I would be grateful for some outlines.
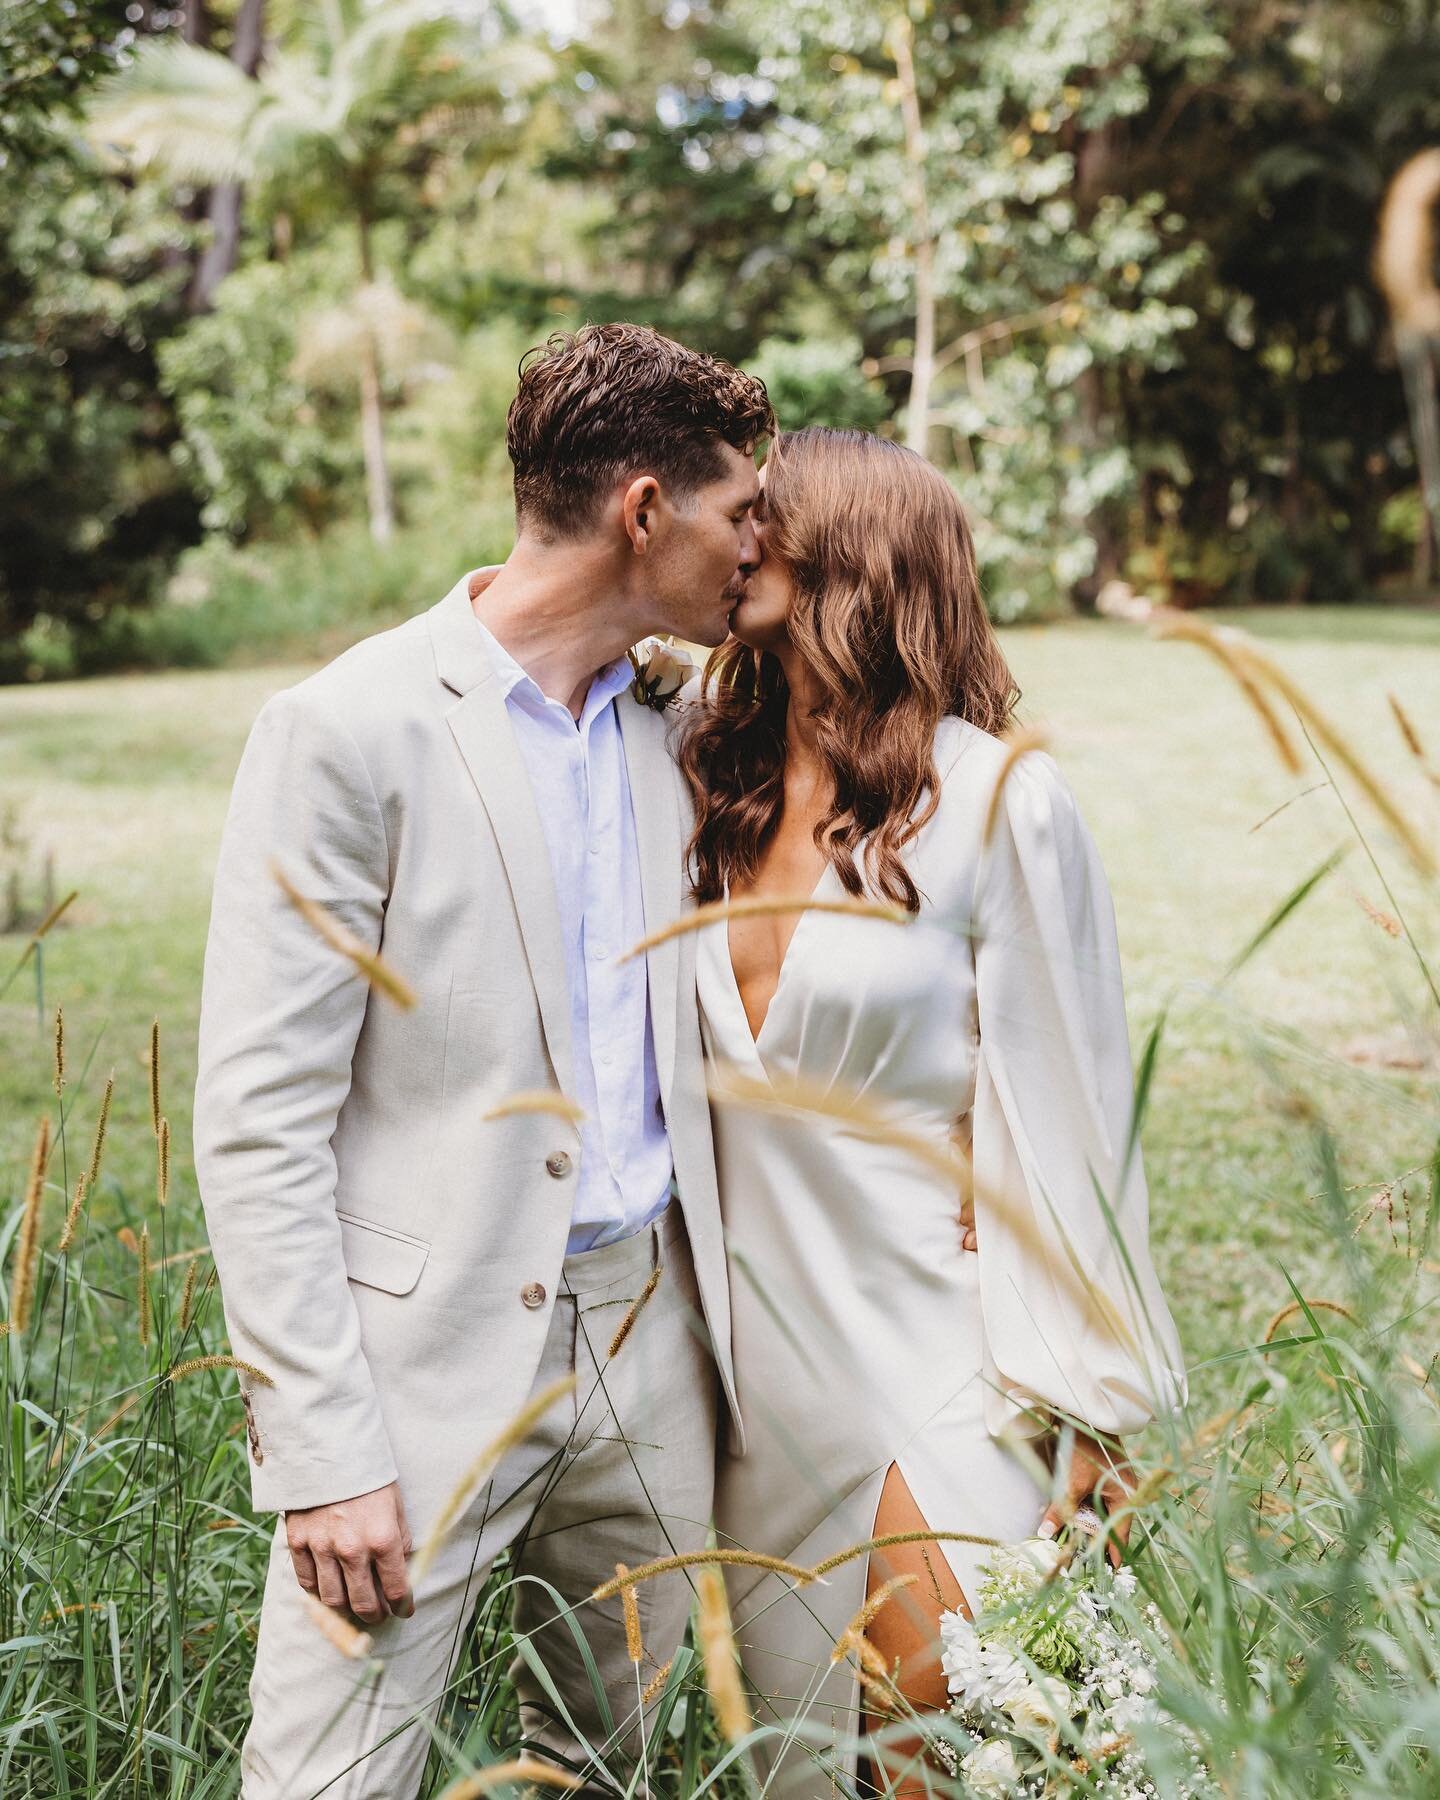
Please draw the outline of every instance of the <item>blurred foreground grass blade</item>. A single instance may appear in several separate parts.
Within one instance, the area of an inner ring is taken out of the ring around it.
[[[1122,1168],[1129,1169],[1133,1158],[1139,1153],[1141,1129],[1148,1114],[1155,1075],[1158,1067],[1160,1049],[1168,1019],[1168,1003],[1158,1014],[1147,1035],[1136,1065],[1131,1118]]]
[[[792,896],[759,896],[707,903],[681,915],[670,923],[647,934],[623,953],[619,962],[628,962],[673,939],[730,919],[781,916],[811,912],[871,919],[902,926],[910,926],[914,916],[894,904],[855,898],[832,900],[796,895]]]
[[[403,1009],[410,1010],[417,1005],[417,997],[412,987],[385,960],[331,914],[324,906],[304,895],[276,861],[271,861],[270,872],[291,905],[334,950],[351,963],[358,973]]]
[[[1277,906],[1259,929],[1226,966],[1221,979],[1227,981],[1240,971],[1353,848],[1348,842],[1335,847]]]
[[[1361,900],[1367,912],[1395,935],[1396,926],[1408,944],[1424,979],[1435,1007],[1440,1008],[1440,987],[1437,983],[1429,959],[1416,938],[1409,922],[1408,909],[1403,906],[1370,843],[1367,835],[1307,729],[1306,735],[1312,751],[1324,771],[1330,786],[1369,862],[1393,911],[1393,919],[1378,913],[1362,895]]]
[[[0,986],[0,999],[4,996],[32,955],[37,954],[44,938],[78,896],[78,890],[73,890],[52,908],[28,939],[21,955]]]

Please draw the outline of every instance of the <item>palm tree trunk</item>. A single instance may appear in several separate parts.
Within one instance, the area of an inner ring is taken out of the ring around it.
[[[210,311],[216,289],[237,264],[244,189],[239,182],[224,182],[211,189],[207,210],[211,232],[210,241],[199,259],[187,298],[187,308],[192,314]],[[251,78],[255,78],[262,55],[265,0],[243,0],[235,23],[231,59]]]
[[[1088,230],[1103,196],[1117,188],[1124,154],[1123,124],[1113,119],[1081,135],[1076,146],[1074,196],[1080,218]],[[1124,512],[1113,500],[1101,500],[1090,512],[1084,524],[1095,545],[1094,569],[1074,584],[1071,597],[1082,612],[1094,613],[1098,595],[1109,582],[1123,574],[1125,559]],[[1116,440],[1116,397],[1105,372],[1093,362],[1081,372],[1076,384],[1079,407],[1072,438],[1084,457],[1095,457]]]
[[[373,331],[367,329],[363,332],[359,375],[362,441],[366,478],[367,504],[371,537],[378,543],[387,542],[393,536],[394,522],[393,492],[387,456],[378,347]],[[367,287],[374,279],[368,218],[362,209],[358,219],[361,271]]]
[[[916,247],[916,321],[914,365],[907,417],[906,445],[923,455],[927,454],[930,418],[930,399],[935,353],[935,311],[933,269],[933,242],[927,238]]]
[[[927,148],[920,111],[909,18],[903,14],[893,29],[893,53],[899,78],[906,153],[912,171],[912,206],[916,237],[915,262],[916,302],[914,354],[906,427],[906,446],[925,456],[929,437],[930,401],[935,355],[934,235],[930,220],[926,179]]]
[[[1413,575],[1418,588],[1427,588],[1434,574],[1433,547],[1440,543],[1440,406],[1437,402],[1436,364],[1440,359],[1440,346],[1433,350],[1430,340],[1420,333],[1398,326],[1395,333],[1398,357],[1401,366],[1424,505],[1414,558]]]
[[[386,452],[378,356],[373,336],[366,333],[361,356],[360,387],[362,438],[366,475],[367,505],[372,538],[378,543],[387,542],[394,533],[393,501]]]

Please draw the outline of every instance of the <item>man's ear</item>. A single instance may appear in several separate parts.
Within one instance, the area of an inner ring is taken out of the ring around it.
[[[653,538],[656,527],[656,515],[661,499],[661,488],[657,479],[649,474],[636,477],[628,486],[622,498],[622,522],[636,555],[644,555]]]

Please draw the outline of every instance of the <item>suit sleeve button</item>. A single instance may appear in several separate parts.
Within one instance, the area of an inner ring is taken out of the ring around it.
[[[558,1179],[564,1176],[571,1170],[571,1156],[563,1150],[552,1153],[546,1159],[545,1167],[551,1176]]]
[[[546,1290],[543,1285],[537,1282],[532,1282],[522,1288],[520,1296],[522,1302],[527,1308],[536,1309],[544,1305],[546,1298]]]

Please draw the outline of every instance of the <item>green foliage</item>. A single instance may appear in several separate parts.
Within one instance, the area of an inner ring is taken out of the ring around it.
[[[933,238],[938,331],[931,452],[952,463],[973,515],[991,606],[1000,619],[1057,606],[1094,570],[1107,518],[1135,492],[1134,457],[1119,424],[1123,391],[1150,370],[1173,368],[1195,313],[1176,293],[1198,258],[1161,194],[1135,190],[1121,175],[1110,140],[1117,121],[1145,110],[1161,69],[1205,77],[1225,54],[1200,0],[1154,0],[1138,8],[1118,0],[974,10],[947,3],[929,7],[914,25],[909,48],[923,142],[907,143],[896,17],[841,0],[755,0],[744,13],[775,95],[764,160],[775,208],[799,231],[830,246],[831,300],[889,372],[897,411],[906,401],[915,342],[917,243]]]
[[[151,12],[133,28],[93,0],[23,0],[0,18],[0,160],[25,171],[0,193],[0,680],[63,672],[110,612],[158,596],[183,549],[205,530],[255,542],[342,525],[392,485],[402,522],[496,484],[504,356],[588,318],[643,320],[766,374],[789,421],[824,419],[905,435],[916,344],[920,250],[933,237],[936,357],[926,449],[968,502],[994,615],[1021,618],[1087,604],[1113,575],[1193,602],[1362,598],[1380,582],[1429,580],[1402,384],[1369,265],[1379,201],[1394,170],[1440,130],[1440,20],[1409,0],[1309,0],[1272,14],[1240,0],[985,1],[737,0],[725,8],[602,0],[572,44],[532,36],[508,11],[408,5],[271,6],[258,81],[221,55],[235,28],[233,3],[210,8],[210,48],[181,41],[178,13]],[[240,264],[210,318],[189,318],[209,181],[243,182]],[[908,18],[920,143],[907,145],[900,26]],[[84,103],[103,167],[73,143],[66,111]],[[360,482],[361,405],[369,406],[370,482]]]
[[[810,424],[848,427],[873,431],[888,417],[889,403],[882,389],[863,375],[858,344],[852,340],[809,339],[796,342],[772,337],[760,345],[746,367],[765,382],[782,429],[794,430]]]
[[[1084,598],[1177,523],[1204,572],[1184,591],[1191,600],[1356,596],[1404,561],[1404,545],[1378,523],[1387,495],[1414,482],[1402,392],[1368,266],[1383,183],[1409,152],[1434,139],[1440,34],[1433,8],[1315,0],[1276,17],[1236,0],[1216,6],[1166,0],[1133,8],[1089,1],[1010,8],[941,4],[909,9],[937,249],[940,349],[975,340],[943,369],[929,454],[953,467],[981,528],[989,588],[1001,614]],[[916,221],[891,34],[903,12],[829,0],[757,0],[727,13],[724,32],[693,14],[664,27],[642,0],[628,0],[616,19],[651,16],[658,93],[632,81],[575,156],[613,186],[620,239],[660,272],[678,318],[718,337],[756,286],[771,310],[749,336],[797,336],[793,318],[820,304],[822,337],[854,332],[885,374],[897,429],[903,420],[913,328]],[[1042,369],[1041,381],[996,365],[1014,358]],[[759,54],[735,57],[737,24]]]
[[[756,75],[757,51],[737,7],[677,7],[660,0],[612,0],[584,47],[587,64],[572,88],[556,95],[564,123],[540,165],[553,186],[563,183],[604,201],[585,233],[588,267],[567,276],[567,289],[579,294],[584,315],[600,319],[631,318],[655,324],[698,347],[742,362],[771,334],[799,338],[817,322],[799,318],[800,305],[826,282],[826,245],[784,230],[772,205],[764,130],[774,114],[768,81]],[[824,308],[819,315],[821,335],[841,336]]]
[[[440,378],[415,386],[412,401],[400,418],[396,434],[397,477],[411,497],[408,509],[417,519],[438,507],[456,513],[456,498],[478,491],[510,517],[510,466],[505,446],[507,413],[514,395],[519,359],[536,343],[538,334],[503,316],[468,333]]]
[[[317,301],[313,271],[298,266],[261,263],[235,273],[220,286],[214,312],[194,319],[161,346],[158,358],[163,389],[173,397],[184,437],[174,453],[203,500],[201,519],[208,530],[225,533],[276,533],[299,526],[313,532],[358,501],[360,465],[354,406],[303,384],[294,373],[297,322]]]
[[[282,32],[253,81],[226,57],[172,36],[143,45],[128,66],[103,85],[89,109],[90,133],[102,142],[123,147],[135,165],[201,184],[229,180],[284,182],[287,200],[369,223],[411,209],[414,183],[449,145],[505,130],[507,96],[542,83],[551,71],[548,54],[513,31],[502,13],[471,14],[413,5],[410,0],[380,0],[373,6],[297,7],[282,15]]]
[[[1378,523],[1383,542],[1390,550],[1412,552],[1420,541],[1426,524],[1426,509],[1423,492],[1418,484],[1392,495],[1380,508]]]
[[[1387,498],[1416,480],[1402,387],[1390,350],[1388,322],[1370,270],[1379,204],[1387,182],[1412,153],[1434,142],[1440,119],[1440,25],[1433,6],[1389,0],[1366,6],[1326,0],[1278,14],[1229,0],[1212,15],[1228,46],[1222,75],[1204,85],[1170,82],[1130,140],[1128,159],[1138,178],[1166,193],[1205,250],[1210,277],[1186,286],[1200,323],[1185,339],[1185,365],[1129,397],[1130,430],[1149,449],[1165,446],[1171,466],[1147,479],[1137,540],[1176,515],[1194,542],[1222,544],[1243,571],[1238,585],[1209,585],[1191,598],[1257,597],[1296,600],[1361,596],[1383,576],[1404,571],[1407,551],[1378,525]]]
[[[285,27],[253,79],[224,55],[172,37],[143,46],[130,65],[103,85],[89,111],[91,138],[125,150],[132,166],[199,183],[252,182],[276,197],[282,190],[310,215],[353,230],[358,281],[347,307],[331,310],[330,336],[342,331],[354,350],[346,360],[364,419],[365,494],[376,541],[390,537],[394,515],[380,384],[386,344],[377,309],[393,322],[404,301],[375,264],[375,225],[407,212],[428,169],[461,146],[503,145],[513,122],[514,97],[542,88],[551,76],[551,55],[518,32],[504,12],[465,13],[418,6],[411,0],[379,0],[374,6],[343,5],[286,14]],[[233,524],[246,499],[218,467],[204,470],[213,516]],[[217,430],[232,442],[242,431],[232,414]],[[268,487],[284,488],[284,475],[269,479]]]
[[[228,662],[306,654],[326,644],[337,650],[355,638],[401,620],[435,601],[452,579],[456,559],[466,567],[506,559],[513,540],[513,511],[509,495],[475,490],[447,495],[444,508],[433,507],[424,520],[377,547],[361,519],[350,519],[315,537],[302,535],[283,543],[236,545],[218,536],[184,554],[162,597],[147,604],[115,608],[99,626],[78,630],[61,625],[33,629],[19,641],[16,655],[51,678],[91,674],[117,669],[217,667]],[[437,564],[437,544],[445,548]]]
[[[175,421],[157,391],[155,348],[176,323],[186,268],[178,254],[185,238],[163,196],[149,188],[132,192],[101,178],[88,160],[57,144],[23,178],[0,183],[0,365],[5,370],[0,413],[0,680],[26,673],[34,661],[16,647],[23,631],[97,627],[113,607],[139,601],[198,530],[197,510],[170,459]]]
[[[9,0],[0,10],[0,170],[30,163],[54,154],[53,116],[74,106],[89,83],[113,68],[137,33],[120,23],[113,0]]]
[[[604,305],[579,302],[594,275],[597,259],[614,256],[617,220],[599,184],[545,180],[526,155],[491,169],[481,181],[459,180],[449,184],[423,232],[382,238],[381,259],[403,267],[405,286],[442,322],[461,337],[482,328],[517,332],[527,345],[542,341],[553,330],[573,327],[586,318],[639,316],[647,309],[632,298],[612,312]]]

